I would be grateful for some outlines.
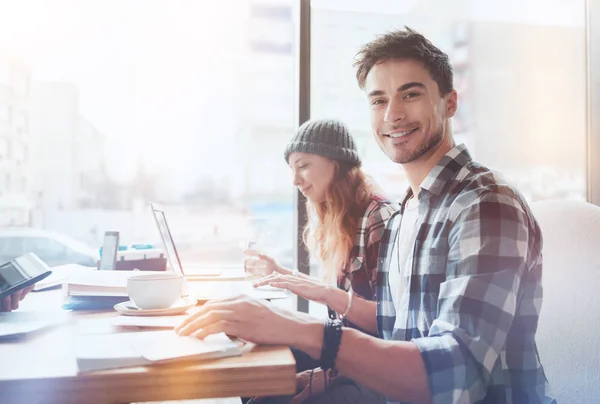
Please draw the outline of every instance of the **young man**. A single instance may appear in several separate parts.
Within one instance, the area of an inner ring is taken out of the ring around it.
[[[401,211],[391,218],[381,241],[377,302],[351,301],[351,310],[371,310],[377,317],[378,339],[355,330],[342,328],[333,320],[323,323],[304,314],[284,312],[265,303],[243,297],[210,303],[176,329],[182,335],[201,329],[200,336],[222,331],[259,343],[292,345],[319,359],[323,369],[331,368],[365,386],[387,396],[389,402],[401,401],[421,403],[553,403],[547,395],[547,382],[537,354],[535,338],[542,297],[541,278],[542,265],[540,229],[520,194],[495,173],[473,161],[465,147],[454,143],[450,120],[457,110],[457,94],[453,87],[453,74],[448,56],[419,34],[407,28],[381,36],[362,48],[356,62],[358,83],[367,95],[374,138],[390,159],[404,167],[410,183]]]

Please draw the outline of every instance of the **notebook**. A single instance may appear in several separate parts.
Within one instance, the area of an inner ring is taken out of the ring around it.
[[[202,340],[192,336],[179,336],[172,330],[108,334],[92,334],[78,335],[75,343],[76,360],[79,372],[83,372],[140,366],[179,361],[193,361],[232,356],[238,356],[242,354],[242,344],[233,341],[223,333],[212,335]]]

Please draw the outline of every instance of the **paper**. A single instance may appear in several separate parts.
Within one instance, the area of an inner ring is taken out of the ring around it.
[[[224,352],[228,350],[237,350],[238,346],[223,333],[211,335],[202,340],[199,339],[194,336],[187,336],[183,337],[178,335],[173,331],[160,331],[155,335],[145,335],[146,333],[140,333],[136,338],[135,347],[141,354],[144,358],[153,362],[189,357],[193,357],[209,353],[213,353]]]
[[[196,360],[241,355],[242,351],[240,345],[232,341],[223,333],[207,337],[204,341],[192,336],[180,336],[170,329],[165,331],[152,331],[132,333],[122,333],[98,335],[78,335],[76,341],[76,360],[80,372],[110,369],[134,366],[141,366],[168,361],[181,360]]]
[[[37,332],[55,326],[67,324],[70,318],[67,312],[22,312],[16,311],[12,312],[0,313],[0,338],[14,338],[24,336],[28,334]]]
[[[69,278],[73,272],[78,272],[81,274],[96,270],[94,268],[80,265],[76,264],[67,264],[51,267],[52,274],[40,281],[35,284],[34,291],[39,291],[57,286],[67,282]]]
[[[253,287],[250,281],[211,282],[190,281],[187,285],[189,295],[198,300],[202,300],[221,299],[241,295],[245,295],[259,299],[284,299],[289,296],[283,291],[277,291],[259,290]]]
[[[113,318],[112,322],[113,326],[126,327],[173,328],[182,323],[189,315],[178,315],[176,316],[120,316]]]

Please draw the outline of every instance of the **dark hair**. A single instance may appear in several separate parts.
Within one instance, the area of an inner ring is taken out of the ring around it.
[[[356,77],[360,88],[364,89],[366,78],[370,70],[376,65],[391,59],[413,59],[423,63],[433,79],[438,85],[441,96],[453,91],[453,69],[450,63],[448,55],[435,46],[421,34],[405,26],[405,30],[399,30],[380,35],[375,39],[362,47],[356,55],[353,66],[357,68]]]

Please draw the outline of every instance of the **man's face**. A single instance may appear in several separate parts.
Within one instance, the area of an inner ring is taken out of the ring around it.
[[[366,76],[365,89],[369,101],[372,130],[380,147],[392,161],[402,164],[418,161],[431,155],[445,141],[449,139],[448,120],[455,114],[457,103],[456,91],[452,91],[444,97],[440,96],[439,87],[421,62],[410,59],[390,59],[373,67]]]

